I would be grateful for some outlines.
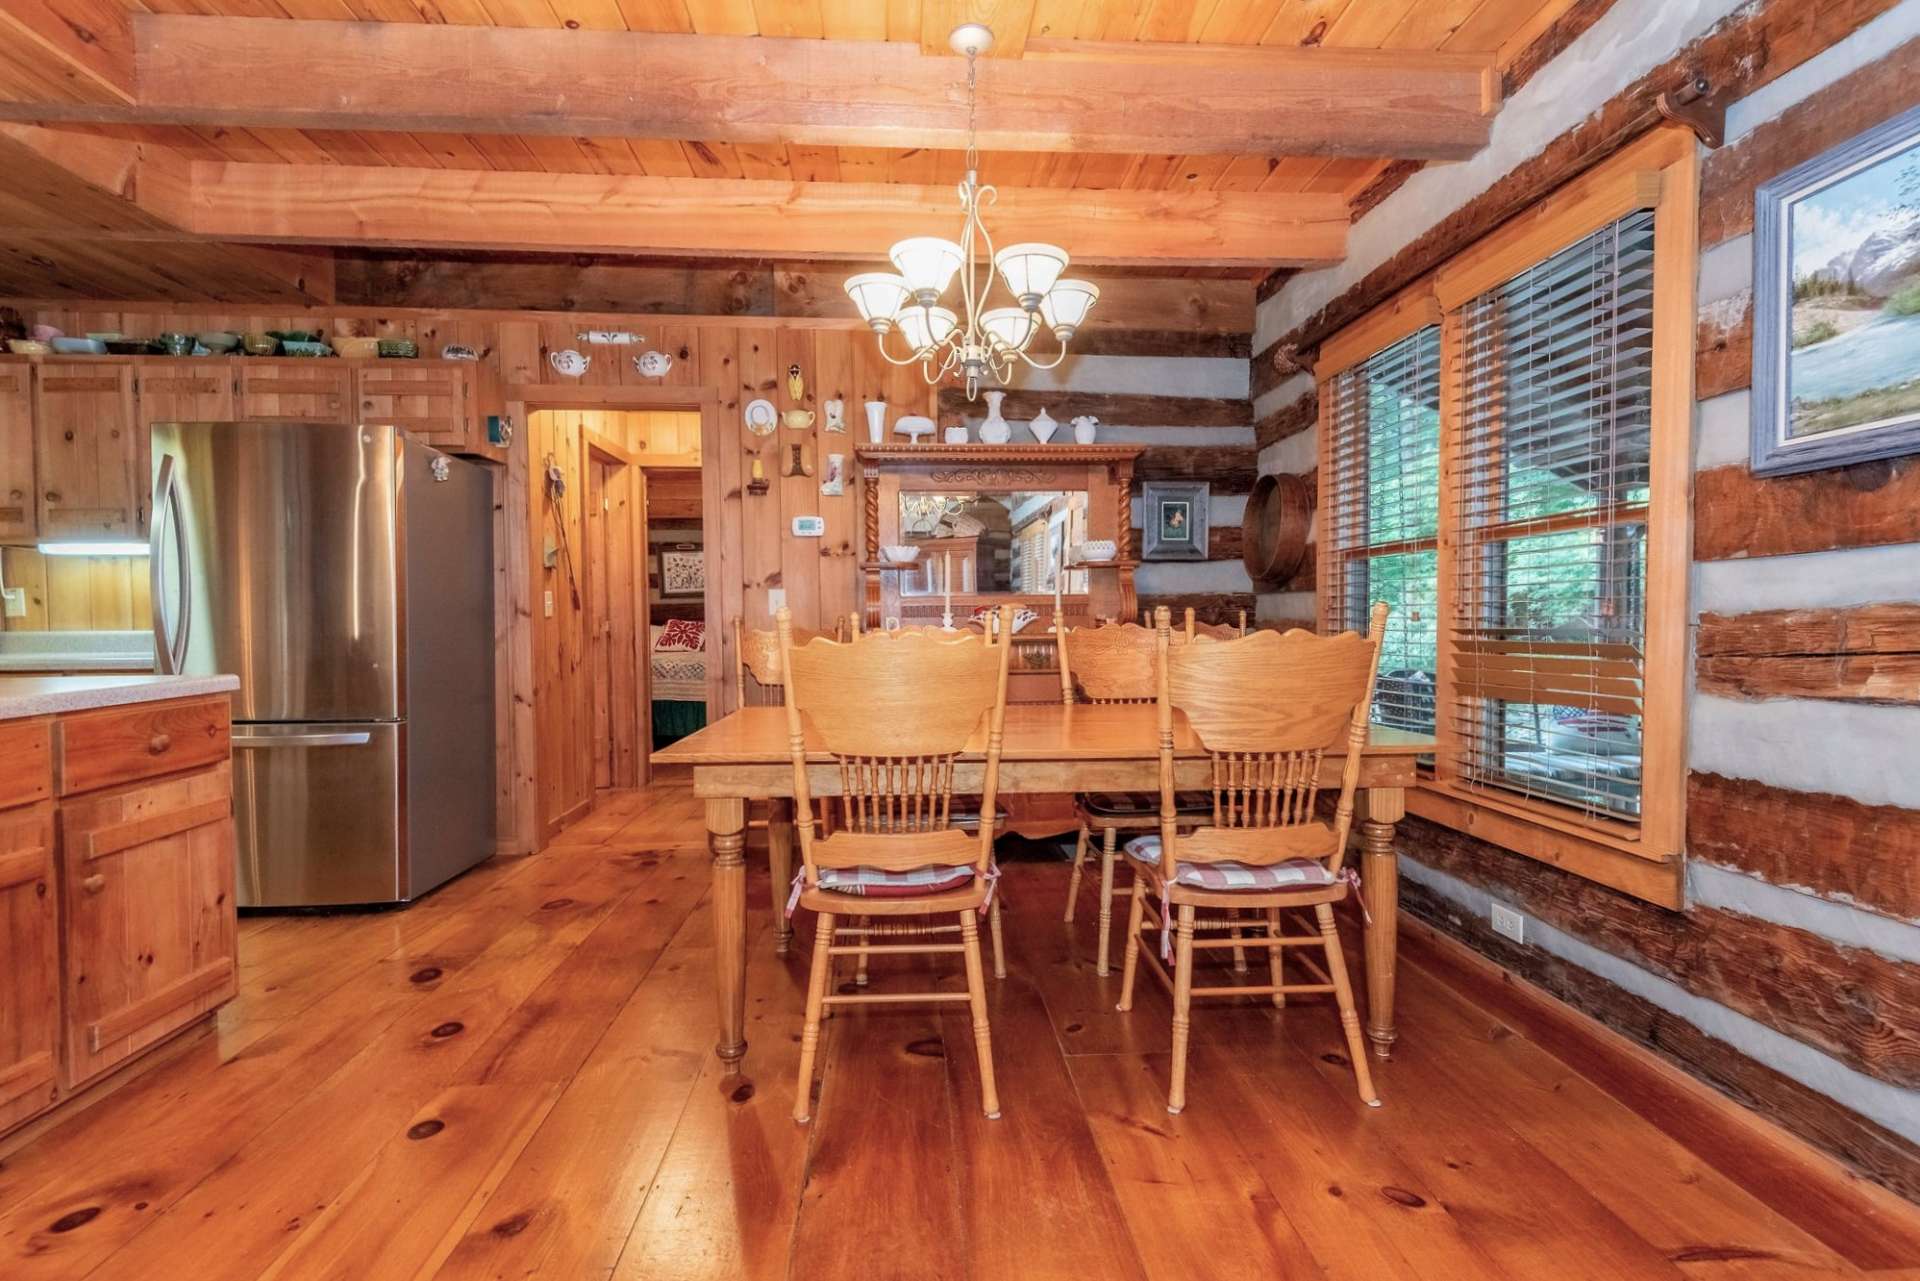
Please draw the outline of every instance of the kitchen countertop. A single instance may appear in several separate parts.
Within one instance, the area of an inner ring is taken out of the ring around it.
[[[67,673],[116,672],[152,672],[154,668],[154,642],[150,631],[25,631],[21,632],[0,632],[0,672]]]
[[[198,677],[131,674],[65,677],[0,675],[0,720],[79,711],[102,707],[226,693],[237,690],[240,682],[232,675]]]

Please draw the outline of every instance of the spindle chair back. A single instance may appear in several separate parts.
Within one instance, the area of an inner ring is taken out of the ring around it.
[[[986,1114],[998,1116],[976,917],[991,901],[995,823],[982,821],[967,831],[953,805],[957,756],[985,729],[985,758],[980,785],[981,815],[995,814],[1011,647],[976,633],[862,634],[842,644],[818,638],[797,646],[785,610],[777,616],[787,679],[785,701],[802,866],[793,901],[816,912],[818,920],[795,1106],[795,1120],[807,1120],[822,1007],[910,999],[971,1003]],[[968,983],[966,994],[943,991],[877,994],[827,992],[832,956],[880,953],[954,953],[964,954]],[[808,760],[808,733],[838,769],[837,829],[827,836],[815,833]],[[875,944],[874,939],[911,940],[956,934],[961,943],[917,942]],[[888,918],[953,914],[953,924],[919,923]],[[859,918],[851,927],[836,924],[842,914]],[[1002,610],[1003,635],[1011,618],[1010,605]]]
[[[1348,893],[1351,876],[1342,876],[1387,611],[1385,603],[1373,606],[1367,635],[1316,636],[1305,631],[1265,632],[1218,643],[1177,645],[1162,627],[1157,652],[1160,815],[1158,838],[1129,843],[1137,871],[1130,914],[1120,1009],[1130,1009],[1143,927],[1175,930],[1173,974],[1148,955],[1145,963],[1173,990],[1174,1004],[1170,1113],[1183,1109],[1192,996],[1268,994],[1278,1006],[1290,992],[1334,994],[1362,1100],[1378,1106],[1332,909]],[[1187,823],[1175,785],[1174,726],[1179,712],[1210,759],[1211,817],[1197,824]],[[1266,948],[1270,983],[1194,989],[1194,950]],[[1267,936],[1244,941],[1235,917],[1201,919],[1202,908],[1265,911]],[[1286,949],[1320,949],[1324,968],[1303,952],[1300,962],[1319,983],[1285,982]],[[1319,814],[1324,765],[1339,761],[1339,789],[1330,820]],[[1311,907],[1318,935],[1284,934],[1282,912]],[[1232,939],[1195,939],[1197,931],[1230,929]],[[1149,890],[1159,899],[1150,917]]]

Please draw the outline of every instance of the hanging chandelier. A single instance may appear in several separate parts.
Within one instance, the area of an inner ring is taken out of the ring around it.
[[[992,47],[993,35],[985,25],[970,22],[954,29],[949,45],[967,58],[968,124],[965,177],[957,188],[964,222],[959,243],[928,235],[903,239],[887,255],[898,273],[865,273],[848,278],[844,287],[863,319],[876,334],[881,355],[894,365],[919,364],[927,383],[936,384],[952,374],[962,380],[970,402],[986,378],[1006,386],[1019,362],[1037,369],[1052,369],[1065,358],[1067,345],[1098,298],[1100,290],[1088,281],[1062,278],[1069,261],[1066,251],[1044,243],[1018,243],[995,251],[981,215],[982,204],[995,201],[995,187],[979,184],[975,121],[978,56]],[[1027,350],[1043,326],[1052,331],[1061,348],[1050,360],[1036,360]],[[960,312],[938,304],[958,274]],[[987,307],[997,280],[1014,305]],[[898,332],[909,352],[898,357],[889,348],[888,335]]]

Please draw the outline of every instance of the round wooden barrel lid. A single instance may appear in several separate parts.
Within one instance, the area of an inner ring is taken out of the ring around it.
[[[1287,583],[1304,567],[1313,496],[1303,477],[1289,474],[1260,475],[1247,501],[1243,518],[1243,561],[1250,577],[1257,583],[1271,586]]]

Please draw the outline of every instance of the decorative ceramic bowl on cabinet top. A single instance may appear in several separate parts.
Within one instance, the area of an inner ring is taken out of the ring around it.
[[[1101,563],[1111,561],[1117,553],[1117,543],[1112,540],[1090,540],[1080,544],[1077,549],[1079,560],[1091,563]]]
[[[419,347],[413,340],[404,338],[386,337],[378,339],[377,353],[381,358],[396,359],[416,359],[419,354]]]
[[[334,339],[333,348],[340,357],[355,359],[369,359],[379,356],[379,339],[375,337],[351,336],[341,336]]]
[[[882,545],[881,554],[887,562],[897,565],[907,565],[916,562],[922,549],[917,545]]]
[[[50,353],[51,349],[47,342],[36,339],[25,339],[18,338],[8,340],[8,347],[13,354],[20,355],[45,355]]]
[[[196,335],[196,342],[213,354],[228,354],[238,348],[240,340],[238,335],[227,331],[206,331]]]

